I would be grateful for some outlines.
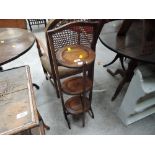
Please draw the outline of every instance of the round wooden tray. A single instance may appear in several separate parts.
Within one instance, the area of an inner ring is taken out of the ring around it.
[[[88,112],[86,111],[90,110],[90,103],[88,98],[79,96],[76,96],[72,97],[65,102],[65,107],[68,113],[76,115],[76,114],[80,114],[83,113],[83,109],[81,99],[83,99],[84,103],[84,112]]]
[[[90,90],[91,90],[92,86],[93,85],[91,80],[87,77],[86,76],[86,81],[87,82],[83,83],[83,77],[81,76],[77,77],[72,77],[68,78],[62,82],[62,88],[63,92],[64,92],[71,95],[77,95],[83,93],[83,86],[85,83],[85,90],[86,92]]]
[[[66,46],[62,48],[58,51],[56,55],[58,62],[62,65],[66,67],[70,67],[72,68],[77,67],[81,67],[83,64],[84,61],[87,65],[88,64],[92,63],[95,59],[95,52],[91,49],[87,47],[79,45],[68,45],[70,46]]]

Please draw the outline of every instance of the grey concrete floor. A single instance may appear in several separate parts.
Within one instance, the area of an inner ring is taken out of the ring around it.
[[[93,120],[87,113],[86,118],[86,124],[84,128],[82,126],[82,119],[76,119],[70,116],[69,119],[71,123],[71,130],[69,130],[66,122],[64,118],[60,99],[57,99],[55,91],[53,87],[50,82],[46,80],[44,75],[38,54],[36,44],[25,54],[17,59],[5,65],[4,64],[4,69],[10,68],[23,65],[29,65],[31,69],[31,73],[33,82],[38,84],[40,87],[40,89],[35,91],[37,106],[45,122],[52,128],[48,131],[46,131],[46,134],[51,135],[132,135],[136,135],[138,134],[145,135],[155,134],[155,114],[134,123],[128,126],[124,126],[120,120],[117,116],[117,112],[127,88],[127,84],[123,89],[120,94],[115,101],[111,102],[111,98],[121,78],[120,76],[113,77],[107,73],[106,69],[101,66],[111,61],[114,57],[115,53],[111,51],[102,45],[98,39],[96,51],[96,56],[94,78],[94,90],[100,90],[104,89],[105,91],[98,92],[94,91],[93,93],[92,108],[94,112],[95,117]],[[33,33],[45,43],[45,38],[43,30]],[[116,62],[107,68],[114,70],[120,67],[119,61]]]

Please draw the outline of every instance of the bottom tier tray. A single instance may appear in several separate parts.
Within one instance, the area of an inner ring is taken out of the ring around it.
[[[88,112],[86,111],[90,110],[90,102],[88,98],[87,97],[75,96],[73,97],[72,97],[65,102],[65,106],[68,113],[76,115],[79,114],[83,113],[83,109],[81,99],[83,99],[84,103],[84,112]]]

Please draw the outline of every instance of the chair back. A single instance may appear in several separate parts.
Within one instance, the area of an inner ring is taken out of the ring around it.
[[[88,20],[54,20],[51,25],[49,25],[46,32],[47,42],[49,42],[52,51],[55,52],[61,48],[67,45],[73,45],[71,44],[78,45],[83,45],[93,49],[95,52],[95,49],[96,43],[102,27],[103,25],[103,24],[102,20],[96,20],[92,21]]]
[[[57,67],[58,64],[56,60],[56,52],[61,48],[68,45],[83,45],[88,47],[94,50],[94,52],[96,48],[96,44],[101,30],[104,23],[104,20],[90,20],[78,19],[74,20],[74,19],[67,20],[63,19],[65,20],[58,19],[60,20],[53,20],[46,28],[46,34],[48,53],[51,66],[51,70],[56,70],[58,66]],[[92,68],[91,70],[92,72],[89,72],[89,77],[93,80],[93,70],[94,64],[92,64],[91,67]],[[55,78],[57,78],[59,77],[56,77],[56,73],[53,73],[54,76],[55,74]]]

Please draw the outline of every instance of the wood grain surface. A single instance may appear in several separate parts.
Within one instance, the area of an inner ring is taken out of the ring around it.
[[[17,58],[26,52],[31,48],[35,41],[35,39],[34,35],[26,30],[17,28],[0,28],[0,65],[2,65],[11,61]]]
[[[36,106],[33,92],[31,80],[29,67],[27,65],[26,67],[22,67],[0,72],[0,115],[1,113],[0,122],[0,134],[15,134],[38,125],[38,119]]]

